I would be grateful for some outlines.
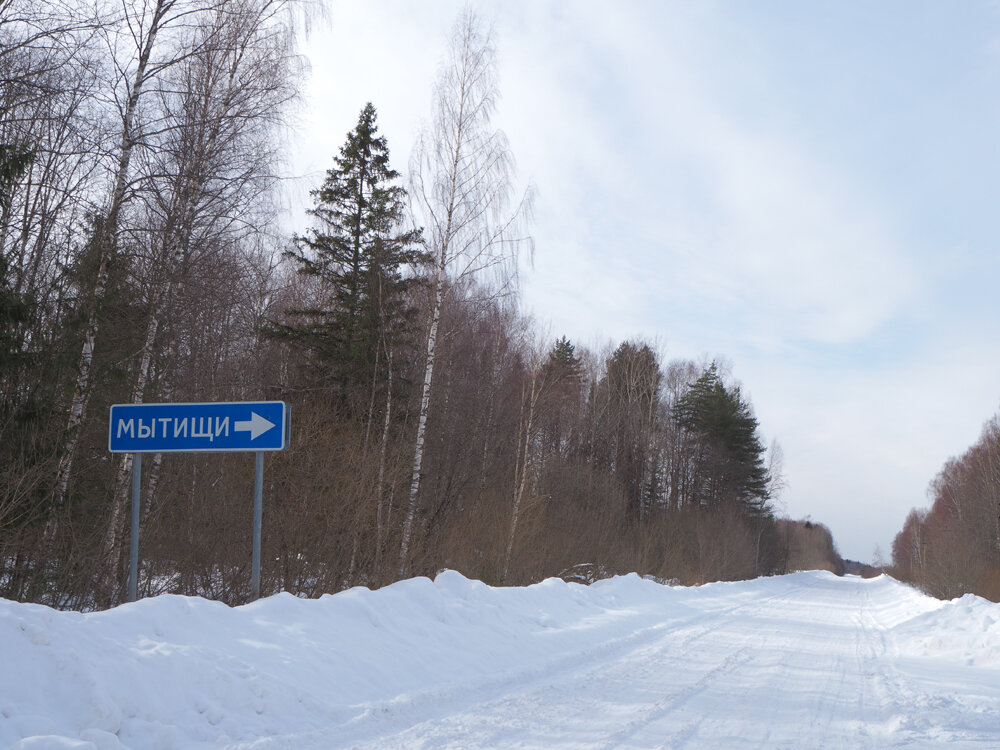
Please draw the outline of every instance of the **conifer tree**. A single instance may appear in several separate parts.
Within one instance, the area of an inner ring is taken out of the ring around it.
[[[30,309],[30,302],[14,289],[8,278],[10,262],[0,251],[0,385],[3,381],[4,370],[8,364],[12,364],[19,354],[16,345],[16,328],[26,323]],[[9,206],[15,186],[34,158],[34,152],[29,149],[18,148],[8,144],[0,144],[0,212]],[[7,400],[0,395],[0,404]]]
[[[34,150],[9,144],[0,143],[0,209],[6,208],[9,203],[14,186],[24,173],[35,157]]]
[[[572,415],[582,406],[584,395],[584,376],[582,362],[576,354],[576,347],[564,335],[554,343],[542,368],[541,379],[545,387],[542,412],[540,416],[540,433],[546,454],[565,453],[568,448],[574,421]]]
[[[322,298],[316,306],[290,311],[300,320],[277,326],[280,334],[309,348],[325,379],[331,378],[344,395],[356,388],[367,388],[377,375],[380,351],[403,331],[408,317],[404,292],[414,279],[403,274],[404,266],[420,262],[420,230],[402,228],[405,214],[406,190],[394,183],[399,174],[389,166],[389,151],[385,137],[378,134],[375,108],[370,102],[362,109],[357,125],[349,134],[321,188],[312,192],[316,203],[309,213],[317,219],[319,226],[296,238],[296,248],[287,254],[299,264],[298,272],[319,278]]]
[[[757,433],[758,423],[748,402],[744,400],[739,388],[728,389],[720,378],[716,364],[712,363],[677,403],[674,410],[674,419],[678,425],[692,434],[698,440],[695,471],[702,480],[698,498],[691,498],[702,504],[714,504],[733,497],[751,514],[765,513],[769,494],[769,476],[764,460],[764,450]]]
[[[564,368],[568,372],[574,373],[576,377],[579,377],[579,361],[575,353],[575,347],[567,337],[563,336],[555,342],[549,353],[549,357],[548,362],[551,367]]]
[[[583,379],[582,364],[575,352],[575,346],[564,336],[556,341],[548,353],[548,357],[543,367],[544,378],[550,389],[556,391],[560,394],[567,394],[578,390],[582,387]]]

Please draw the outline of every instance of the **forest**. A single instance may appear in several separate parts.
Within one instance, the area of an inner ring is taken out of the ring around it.
[[[899,579],[913,584],[927,593],[942,599],[951,599],[970,593],[998,602],[1000,598],[1000,413],[987,421],[977,442],[962,455],[947,461],[929,487],[930,509],[912,509],[892,544],[892,574]]]
[[[0,1],[0,597],[67,608],[111,607],[125,599],[132,456],[108,452],[108,410],[115,403],[281,400],[292,408],[291,448],[265,457],[262,588],[311,597],[357,585],[373,587],[449,568],[494,585],[530,583],[552,575],[582,581],[629,571],[688,584],[842,565],[826,528],[777,517],[783,482],[778,444],[764,445],[751,402],[726,362],[670,360],[651,342],[627,339],[593,351],[563,336],[546,338],[518,302],[518,280],[535,248],[530,235],[532,192],[516,192],[511,149],[493,120],[498,100],[495,47],[486,24],[468,10],[457,20],[434,91],[429,123],[405,169],[392,163],[374,102],[365,106],[312,197],[308,230],[283,234],[283,155],[305,67],[298,48],[309,8],[292,0],[142,0],[126,3]],[[140,596],[181,592],[239,604],[249,599],[253,458],[245,454],[155,454],[142,461]],[[915,521],[921,530],[946,526],[933,514]],[[958,465],[940,484],[965,481]]]

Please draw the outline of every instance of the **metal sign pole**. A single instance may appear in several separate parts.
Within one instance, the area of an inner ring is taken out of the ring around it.
[[[137,599],[138,555],[138,545],[140,506],[141,475],[142,453],[134,453],[132,471],[132,497],[129,576],[128,591],[128,600],[134,603]]]
[[[262,520],[263,452],[258,451],[256,455],[255,489],[253,519],[253,540],[251,586],[253,600],[260,598],[261,532]]]

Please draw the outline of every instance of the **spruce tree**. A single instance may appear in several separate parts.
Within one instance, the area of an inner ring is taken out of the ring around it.
[[[555,342],[549,354],[549,361],[555,364],[570,366],[576,366],[575,347],[565,335]]]
[[[31,164],[35,157],[34,149],[16,146],[12,144],[0,144],[0,210],[8,207],[14,187]]]
[[[295,248],[287,253],[299,265],[299,272],[319,278],[322,298],[316,306],[289,311],[299,320],[276,326],[281,335],[308,348],[321,373],[320,380],[331,380],[345,395],[355,388],[367,389],[378,376],[379,360],[406,328],[409,314],[405,292],[415,278],[404,275],[405,265],[421,262],[420,230],[404,229],[406,191],[395,183],[399,174],[390,168],[387,140],[378,133],[375,108],[370,102],[362,109],[356,128],[350,132],[321,188],[312,192],[315,203],[309,213],[318,220],[317,226],[295,240]]]
[[[4,386],[0,391],[0,407],[7,407],[8,398],[12,399],[17,389],[6,379],[23,357],[20,344],[22,328],[28,324],[33,313],[34,301],[29,294],[19,293],[14,282],[14,270],[9,259],[0,251],[0,385]],[[0,213],[5,212],[10,206],[16,186],[34,159],[34,150],[0,143]]]
[[[564,336],[555,342],[548,355],[548,359],[545,365],[545,381],[552,384],[561,383],[567,383],[566,388],[577,387],[582,383],[582,370],[580,361],[575,352],[575,346]]]

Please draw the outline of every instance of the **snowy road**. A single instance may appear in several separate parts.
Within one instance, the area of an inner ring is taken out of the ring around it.
[[[630,576],[584,587],[553,580],[523,589],[492,589],[447,572],[434,581],[415,579],[375,592],[358,589],[312,602],[281,595],[237,610],[199,600],[165,597],[86,617],[0,601],[0,655],[22,673],[20,692],[9,669],[0,674],[0,748],[238,747],[257,750],[346,747],[369,748],[783,748],[1000,747],[1000,606],[970,596],[944,604],[883,577],[872,581],[814,573],[687,589],[665,587]],[[46,695],[46,682],[68,679],[86,696],[73,699],[73,684]]]
[[[457,694],[432,717],[396,732],[379,725],[395,722],[372,721],[347,740],[357,747],[438,747],[695,748],[883,748],[897,746],[1000,746],[1000,671],[987,676],[951,663],[921,666],[920,660],[907,660],[887,635],[897,624],[940,605],[930,600],[920,601],[895,583],[800,576],[718,588],[718,596],[703,597],[698,613],[642,629],[607,648],[579,653],[569,662],[495,691],[494,695]]]

